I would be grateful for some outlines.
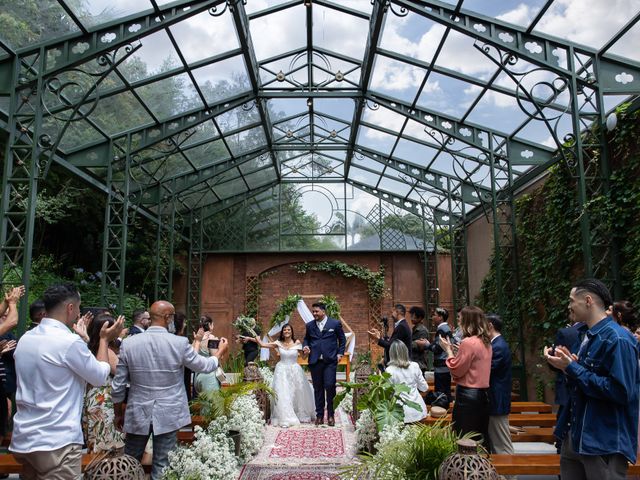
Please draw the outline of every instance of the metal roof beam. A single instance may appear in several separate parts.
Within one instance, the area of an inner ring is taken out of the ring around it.
[[[361,95],[368,90],[370,81],[372,76],[374,60],[377,47],[382,34],[387,7],[385,1],[374,1],[369,24],[369,30],[362,64],[359,84]],[[351,160],[353,156],[360,122],[365,104],[364,100],[360,99],[356,104],[351,122],[352,128],[349,140],[349,148],[345,163],[345,178],[348,177]]]
[[[212,9],[226,2],[222,0],[205,0],[197,1],[190,0],[179,2],[174,2],[169,6],[140,15],[130,16],[112,23],[100,26],[97,30],[86,34],[81,32],[16,50],[21,58],[40,54],[42,47],[46,56],[45,65],[45,71],[38,73],[48,76],[80,64],[97,57],[107,52],[114,51],[145,36],[154,33],[207,10]]]
[[[276,186],[280,182],[277,180],[276,180],[256,189],[241,193],[227,198],[208,206],[209,207],[213,206],[213,208],[204,212],[207,207],[201,207],[200,210],[201,215],[200,220],[203,221],[218,213],[245,201],[250,198],[258,195]]]
[[[249,23],[243,2],[239,1],[230,7],[246,67],[253,94],[257,97],[261,87],[260,68],[257,60],[249,27]],[[256,99],[256,104],[261,118],[267,144],[269,147],[273,144],[271,122],[268,110],[262,101]],[[280,168],[276,159],[275,162],[276,175],[280,178]]]
[[[394,4],[464,34],[496,49],[500,57],[493,60],[508,63],[510,53],[517,59],[521,59],[554,72],[564,78],[574,78],[578,84],[591,88],[600,88],[603,92],[623,94],[637,92],[640,88],[640,65],[626,60],[620,60],[612,56],[598,58],[598,53],[592,48],[566,40],[562,40],[542,34],[534,34],[521,27],[465,10],[456,11],[451,5],[439,0],[391,0]],[[585,57],[579,72],[571,70],[572,61],[565,62],[559,61],[564,55],[568,57],[577,54]],[[586,68],[598,61],[598,78]],[[632,81],[621,77],[622,73],[633,76]]]
[[[349,179],[347,183],[396,207],[423,218],[423,208],[438,212],[439,213],[444,216],[448,215],[454,217],[459,218],[458,215],[448,211],[432,207],[421,202],[419,202],[398,196],[397,194],[386,190],[369,186],[357,181]]]
[[[219,175],[238,167],[270,151],[268,148],[261,148],[251,153],[203,167],[194,172],[185,173],[163,180],[151,187],[139,187],[130,193],[133,197],[137,198],[141,197],[142,203],[158,203],[159,196],[166,195],[174,196],[186,192],[195,186],[212,179]]]
[[[244,94],[220,102],[208,107],[190,111],[168,119],[156,125],[149,125],[129,130],[113,136],[114,140],[125,137],[129,134],[140,141],[131,153],[136,153],[160,142],[167,140],[180,133],[213,119],[217,116],[255,100],[253,94]],[[69,162],[79,166],[105,166],[100,160],[105,158],[105,147],[108,151],[109,141],[100,141],[69,152],[67,158]]]
[[[366,93],[365,98],[392,111],[414,120],[440,133],[443,137],[441,147],[446,151],[455,154],[446,147],[445,137],[450,137],[481,150],[487,154],[491,153],[508,158],[513,165],[533,165],[545,163],[553,156],[553,150],[547,147],[523,140],[508,138],[508,134],[466,122],[461,122],[451,116],[417,106],[413,108],[408,104],[388,96],[375,93]],[[484,145],[489,142],[490,136],[497,140],[493,143],[500,145],[503,140],[508,139],[493,153]]]

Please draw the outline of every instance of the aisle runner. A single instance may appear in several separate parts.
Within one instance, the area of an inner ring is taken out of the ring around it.
[[[351,464],[355,455],[355,434],[353,426],[345,414],[336,412],[336,427],[305,425],[286,429],[268,426],[265,435],[265,441],[258,455],[242,469],[239,480],[338,480],[338,471],[341,466]]]
[[[277,436],[270,454],[270,458],[332,458],[344,456],[344,445],[342,429],[334,428],[327,429],[323,428],[299,428],[280,431]]]
[[[336,470],[331,468],[327,469],[316,466],[298,467],[280,467],[252,465],[246,465],[240,476],[240,480],[335,480],[339,480],[339,476]]]

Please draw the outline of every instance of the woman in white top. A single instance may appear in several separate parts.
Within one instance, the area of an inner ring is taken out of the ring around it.
[[[263,343],[258,336],[254,339],[261,347],[275,349],[279,352],[280,360],[275,367],[272,387],[276,395],[271,411],[271,424],[275,426],[288,427],[310,422],[315,419],[315,403],[313,390],[302,368],[297,362],[298,354],[302,349],[302,344],[296,339],[291,325],[287,324],[282,328],[278,342]]]
[[[426,404],[418,391],[427,392],[428,386],[418,364],[409,360],[409,353],[407,347],[403,342],[397,340],[392,343],[390,348],[389,355],[390,360],[386,372],[391,374],[390,382],[396,384],[403,384],[409,387],[411,391],[407,393],[402,393],[401,396],[404,400],[414,402],[420,405],[421,411],[409,406],[404,405],[404,423],[418,422],[427,416]]]

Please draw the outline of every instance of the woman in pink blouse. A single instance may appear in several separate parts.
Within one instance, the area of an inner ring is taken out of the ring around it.
[[[489,388],[492,352],[488,324],[483,311],[479,307],[467,306],[462,309],[460,324],[463,337],[456,354],[451,343],[445,338],[441,338],[441,345],[447,354],[446,364],[457,384],[452,417],[454,431],[461,434],[472,432],[478,433],[482,436],[481,440],[488,451],[489,395]]]

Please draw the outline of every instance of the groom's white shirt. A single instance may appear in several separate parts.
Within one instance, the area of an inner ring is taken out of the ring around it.
[[[327,318],[326,315],[322,321],[316,321],[317,326],[320,332],[322,332],[327,321]]]

